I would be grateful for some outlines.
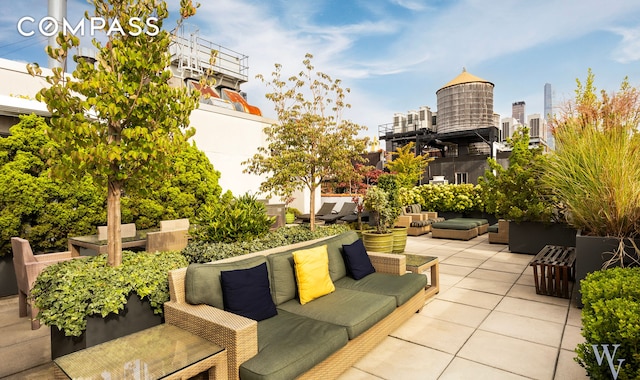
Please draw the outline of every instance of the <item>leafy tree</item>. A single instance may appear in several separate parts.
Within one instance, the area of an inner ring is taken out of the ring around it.
[[[410,188],[416,185],[416,184],[423,175],[429,163],[435,159],[424,155],[418,155],[414,154],[415,142],[411,142],[401,147],[399,147],[391,154],[396,157],[385,165],[391,172],[396,174],[399,186],[405,188]]]
[[[529,130],[527,126],[518,129],[508,141],[512,149],[509,159],[509,165],[507,169],[503,168],[494,158],[488,158],[488,164],[491,169],[486,170],[484,176],[479,178],[479,184],[483,192],[486,211],[500,217],[518,222],[523,221],[533,221],[550,222],[554,216],[554,210],[555,202],[549,193],[542,185],[542,179],[547,161],[541,146],[529,148]]]
[[[303,61],[305,69],[286,80],[282,78],[282,65],[276,64],[271,80],[267,81],[261,74],[256,77],[272,89],[266,96],[274,104],[278,122],[264,129],[268,146],[258,148],[258,153],[245,162],[245,172],[261,175],[266,175],[267,179],[261,184],[261,190],[285,197],[291,195],[294,191],[306,188],[310,190],[310,222],[312,231],[315,225],[315,203],[316,191],[324,179],[329,179],[346,182],[357,177],[353,164],[363,159],[359,154],[365,151],[366,139],[357,137],[358,132],[366,128],[342,118],[343,109],[351,107],[344,101],[349,89],[342,89],[340,79],[333,80],[329,75],[316,71],[311,62],[313,56],[308,53]]]
[[[122,262],[120,197],[126,182],[128,190],[147,183],[139,178],[162,178],[170,163],[170,158],[185,148],[187,139],[194,133],[193,129],[185,129],[189,124],[189,115],[197,105],[197,94],[188,92],[187,88],[172,88],[168,83],[171,77],[169,52],[170,34],[161,27],[168,14],[166,3],[153,0],[123,1],[92,0],[96,10],[92,16],[105,19],[105,32],[116,26],[116,32],[106,33],[106,44],[94,39],[93,44],[97,51],[96,65],[75,57],[76,67],[70,80],[59,67],[47,79],[51,86],[40,91],[36,98],[45,102],[52,114],[49,135],[55,144],[49,152],[55,174],[67,178],[76,178],[90,172],[97,184],[107,187],[108,263],[116,267]],[[77,37],[60,33],[57,38],[59,48],[48,46],[47,55],[64,62],[72,49],[80,44]],[[195,14],[195,9],[190,0],[181,0],[180,21]],[[157,17],[158,34],[139,32],[138,28],[144,25],[150,17]],[[141,21],[136,23],[131,17],[139,17]],[[117,31],[116,20],[120,25],[121,33]],[[85,17],[91,17],[87,11]]]
[[[44,119],[35,115],[22,115],[19,122],[10,128],[10,136],[0,139],[0,181],[3,185],[0,188],[0,256],[11,252],[10,237],[18,236],[28,239],[34,251],[57,251],[65,249],[68,235],[83,235],[95,232],[95,226],[105,221],[105,198],[88,174],[80,177],[73,182],[52,178],[45,151],[52,143],[45,133],[46,123]]]

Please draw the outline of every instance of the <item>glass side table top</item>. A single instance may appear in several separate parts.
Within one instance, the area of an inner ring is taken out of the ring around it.
[[[425,256],[409,254],[404,254],[406,257],[406,266],[409,267],[419,267],[432,261],[438,259],[437,257],[429,256]]]
[[[177,327],[169,324],[162,324],[118,339],[118,344],[109,344],[115,341],[107,342],[57,358],[53,361],[66,375],[73,379],[156,379],[172,374],[220,352],[223,348]]]

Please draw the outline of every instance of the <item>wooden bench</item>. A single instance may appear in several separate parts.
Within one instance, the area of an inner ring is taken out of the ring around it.
[[[552,245],[546,245],[532,260],[530,264],[533,268],[535,285],[537,294],[553,296],[557,297],[570,298],[569,285],[569,280],[574,281],[575,275],[575,247],[556,246]]]

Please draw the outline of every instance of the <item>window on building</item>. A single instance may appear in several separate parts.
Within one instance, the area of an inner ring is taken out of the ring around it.
[[[540,119],[538,118],[532,118],[530,121],[530,136],[533,137],[540,137]]]
[[[458,145],[456,144],[448,144],[445,147],[445,152],[446,150],[445,157],[458,157],[459,153]]]
[[[455,175],[455,183],[458,184],[464,184],[468,183],[468,173],[466,172],[456,172]]]

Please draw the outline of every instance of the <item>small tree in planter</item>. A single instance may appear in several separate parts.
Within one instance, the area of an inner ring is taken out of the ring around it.
[[[546,175],[547,159],[543,154],[542,147],[529,148],[529,131],[526,126],[517,130],[508,142],[512,148],[508,168],[504,168],[493,158],[488,159],[489,168],[479,180],[479,184],[482,190],[486,212],[511,221],[509,228],[509,247],[512,252],[532,254],[538,253],[547,244],[555,245],[575,246],[575,230],[569,228],[563,223],[554,223],[562,220],[562,213],[557,199],[549,189],[543,185],[542,178]]]
[[[380,252],[391,253],[393,249],[393,234],[388,230],[394,219],[394,213],[392,209],[389,205],[388,195],[383,189],[376,185],[368,188],[364,198],[364,204],[367,209],[371,211],[375,226],[375,231],[362,231],[363,241],[367,250]]]
[[[406,245],[407,233],[407,226],[395,226],[402,211],[402,206],[399,195],[400,183],[398,176],[394,174],[382,174],[378,180],[378,186],[386,192],[388,199],[388,207],[391,219],[388,226],[392,228],[392,232],[394,236],[393,253],[403,253]]]

